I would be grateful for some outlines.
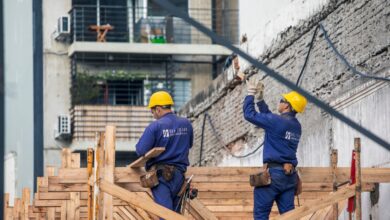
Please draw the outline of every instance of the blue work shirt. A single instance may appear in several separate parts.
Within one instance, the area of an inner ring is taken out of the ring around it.
[[[136,145],[136,152],[139,156],[143,156],[150,150],[155,147],[165,147],[165,151],[157,157],[149,159],[146,164],[146,169],[148,169],[155,164],[165,164],[174,165],[183,172],[185,172],[189,163],[188,154],[189,156],[189,150],[193,144],[193,129],[191,123],[185,118],[179,117],[173,113],[167,113],[159,119],[151,123],[146,129]]]
[[[263,163],[268,163],[272,162],[277,163],[292,163],[295,167],[298,163],[296,153],[301,134],[301,125],[293,112],[283,113],[281,115],[273,114],[268,107],[264,100],[257,103],[260,112],[256,111],[254,104],[254,96],[246,96],[243,107],[244,117],[245,119],[255,125],[264,129],[265,131],[263,157]]]

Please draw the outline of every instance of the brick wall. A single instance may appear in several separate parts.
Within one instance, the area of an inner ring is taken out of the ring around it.
[[[320,20],[325,27],[331,39],[342,54],[360,71],[380,75],[390,68],[390,54],[389,50],[390,42],[390,2],[385,0],[332,1],[320,12],[296,26],[289,28],[278,36],[277,40],[258,59],[292,81],[296,81],[305,58],[315,25]],[[208,113],[213,121],[218,133],[225,143],[229,143],[232,153],[239,154],[250,151],[263,138],[263,131],[254,127],[244,120],[242,113],[242,104],[246,91],[245,85],[231,85],[223,73],[206,89],[198,95],[181,110],[180,114],[185,115],[192,120],[195,134],[194,146],[191,151],[190,158],[193,165],[198,163],[200,152],[201,135],[204,113]],[[369,81],[352,74],[335,56],[324,40],[323,34],[319,30],[305,73],[301,86],[324,101],[330,102],[355,87]],[[325,166],[329,164],[329,149],[333,147],[332,118],[326,115],[319,109],[309,104],[304,114],[298,117],[303,126],[303,134],[298,153],[300,163],[309,166]],[[202,165],[230,164],[234,165],[234,161],[222,147],[213,133],[210,125],[206,120],[204,135],[204,142],[202,158]],[[266,87],[265,94],[265,100],[274,112],[281,93],[288,92],[287,88],[266,76],[264,83]],[[261,165],[261,150],[251,158],[238,160],[237,165]],[[259,79],[264,77],[264,73],[253,68],[248,68],[246,72]],[[227,159],[231,163],[225,163]]]

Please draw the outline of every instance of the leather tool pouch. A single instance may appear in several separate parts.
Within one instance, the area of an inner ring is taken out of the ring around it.
[[[298,173],[297,174],[297,182],[295,190],[295,195],[300,195],[302,192],[302,182],[300,177]]]
[[[266,170],[257,174],[251,175],[250,176],[250,185],[253,187],[267,186],[271,184],[271,178],[268,169],[266,169]]]
[[[158,177],[157,174],[157,170],[149,170],[151,171],[147,171],[147,173],[141,176],[140,177],[140,182],[142,187],[147,188],[152,188],[158,185],[159,183]]]
[[[188,178],[185,178],[185,179],[182,185],[180,190],[177,195],[179,197],[180,197],[186,192],[187,188],[187,186],[189,186],[187,182],[188,182]]]
[[[175,170],[175,166],[169,165],[164,165],[162,169],[162,176],[167,182],[171,180],[172,180]]]
[[[289,175],[293,174],[294,170],[294,166],[290,163],[284,163],[283,165],[283,169],[285,173],[285,175]]]

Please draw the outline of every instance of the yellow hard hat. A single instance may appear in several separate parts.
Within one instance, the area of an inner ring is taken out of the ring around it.
[[[155,107],[156,106],[170,106],[174,105],[174,104],[173,100],[171,96],[168,92],[163,91],[159,91],[154,93],[153,93],[151,97],[150,98],[148,107],[151,108]]]
[[[292,91],[290,92],[282,95],[291,105],[291,106],[296,112],[300,113],[304,112],[304,110],[306,106],[307,102],[306,98],[297,92],[296,91]]]

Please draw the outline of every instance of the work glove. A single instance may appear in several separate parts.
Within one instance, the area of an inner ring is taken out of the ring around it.
[[[247,93],[248,97],[249,95],[253,96],[257,93],[257,89],[256,85],[248,80],[246,80],[247,89]]]
[[[246,80],[247,88],[247,95],[251,95],[255,96],[256,101],[260,101],[263,100],[264,86],[264,85],[260,80],[256,83],[251,82],[248,80]]]

